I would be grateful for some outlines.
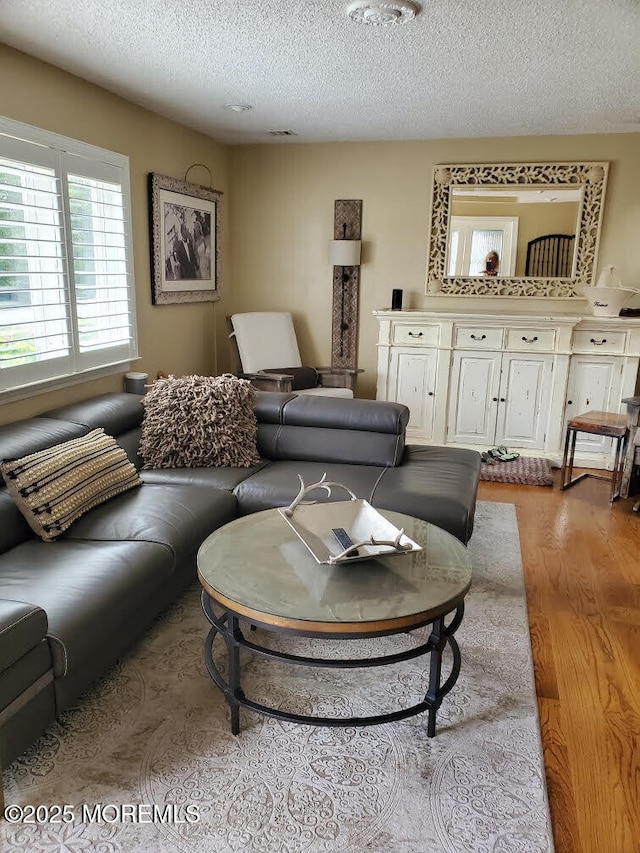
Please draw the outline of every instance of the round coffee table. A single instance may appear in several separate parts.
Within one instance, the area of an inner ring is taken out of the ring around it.
[[[277,510],[271,509],[236,519],[215,531],[201,544],[197,559],[203,610],[212,627],[205,642],[205,660],[209,674],[222,691],[230,707],[232,733],[239,734],[239,709],[243,707],[288,721],[327,726],[366,725],[390,722],[428,711],[427,735],[435,736],[436,713],[444,697],[455,685],[461,666],[460,651],[454,635],[463,618],[465,596],[471,584],[472,567],[466,547],[452,535],[429,523],[398,513],[381,510],[381,514],[422,547],[421,551],[344,564],[320,565]],[[328,718],[296,714],[248,699],[241,687],[240,648],[248,649],[262,656],[301,665],[341,668],[383,666],[429,654],[429,684],[424,700],[408,708],[368,717]],[[241,619],[275,633],[332,639],[355,639],[404,633],[431,623],[429,639],[406,651],[370,658],[344,659],[305,657],[262,646],[245,636],[240,625]],[[213,660],[213,643],[219,634],[227,646],[227,670],[225,678]],[[449,676],[442,682],[442,652],[448,644],[454,657]]]

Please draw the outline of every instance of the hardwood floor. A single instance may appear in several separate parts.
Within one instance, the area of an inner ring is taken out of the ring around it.
[[[562,493],[558,488],[559,471],[553,470],[557,481],[553,488],[480,482],[479,500],[515,503],[519,527],[545,766],[556,853],[640,853],[640,514],[632,512],[633,498],[609,504],[609,484],[590,478]]]

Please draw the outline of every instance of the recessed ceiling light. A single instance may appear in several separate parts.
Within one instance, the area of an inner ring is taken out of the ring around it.
[[[251,105],[245,104],[240,104],[228,103],[224,105],[225,108],[233,111],[239,113],[252,109]]]
[[[403,2],[377,3],[356,2],[351,4],[347,9],[347,13],[351,19],[357,22],[374,26],[384,26],[395,25],[407,22],[413,19],[419,11],[419,6],[410,0],[403,0]]]

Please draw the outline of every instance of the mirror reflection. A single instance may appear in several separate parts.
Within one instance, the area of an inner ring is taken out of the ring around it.
[[[583,187],[536,187],[518,186],[511,187],[459,186],[450,188],[450,213],[447,238],[446,276],[469,278],[499,277],[572,278],[576,275],[577,241],[583,192]]]

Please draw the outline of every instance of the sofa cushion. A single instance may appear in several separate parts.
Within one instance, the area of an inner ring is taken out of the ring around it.
[[[6,489],[0,489],[0,553],[7,551],[24,541],[34,538],[35,535],[14,501]]]
[[[306,486],[319,481],[326,472],[327,480],[339,483],[349,488],[357,497],[369,500],[378,481],[385,469],[379,466],[374,466],[296,461],[279,461],[268,466],[238,485],[234,491],[242,515],[274,507],[288,506],[300,491],[300,482],[298,475],[302,477]],[[341,488],[333,488],[329,497],[323,489],[312,493],[308,499],[343,501],[349,499],[349,494]]]
[[[268,460],[263,460],[259,465],[248,468],[214,467],[202,467],[142,470],[140,476],[144,483],[198,486],[205,486],[210,489],[219,489],[231,492],[241,482],[270,464]]]
[[[253,407],[256,392],[249,382],[227,374],[219,377],[191,376],[158,380],[143,399],[144,415],[140,447],[140,454],[144,461],[144,468],[162,468],[216,466],[247,467],[260,463],[256,443],[257,422]]]
[[[281,413],[281,422],[278,426],[261,423],[259,449],[262,455],[277,460],[292,460],[349,463],[355,465],[397,466],[401,464],[405,443],[405,432],[410,412],[405,405],[384,401],[359,400],[330,397],[317,397],[301,394],[284,403]]]
[[[63,539],[53,543],[33,539],[0,556],[0,597],[26,601],[43,609],[48,619],[47,635],[51,647],[55,676],[61,676],[92,654],[98,645],[108,643],[110,635],[127,613],[134,620],[136,612],[161,584],[165,583],[173,576],[174,560],[170,549],[160,544],[145,542],[89,542]]]
[[[408,445],[405,450],[403,465],[385,469],[376,486],[370,502],[376,507],[397,511],[419,518],[436,525],[451,533],[466,545],[472,534],[481,460],[480,454],[474,450],[447,447]]]
[[[116,495],[141,484],[137,472],[113,437],[106,435],[103,429],[96,429],[85,435],[15,460],[4,460],[0,466],[8,490],[34,532],[47,541],[54,539],[90,509]]]
[[[0,459],[15,459],[38,451],[64,441],[84,435],[89,431],[85,425],[67,423],[44,417],[35,417],[12,423],[0,425]]]
[[[42,417],[51,418],[83,425],[89,430],[102,427],[107,434],[115,436],[139,426],[143,417],[142,396],[121,392],[111,392],[80,402],[66,405],[43,413]]]
[[[265,392],[257,390],[254,405],[254,411],[260,424],[281,424],[285,406],[292,400],[296,399],[297,395],[286,392]]]
[[[179,484],[145,484],[144,488],[127,492],[79,519],[64,536],[64,540],[94,540],[95,547],[99,549],[102,542],[131,540],[152,542],[165,545],[173,555],[175,566],[183,570],[190,567],[193,556],[204,539],[218,527],[233,519],[237,514],[237,503],[235,497],[229,492],[218,489]]]

